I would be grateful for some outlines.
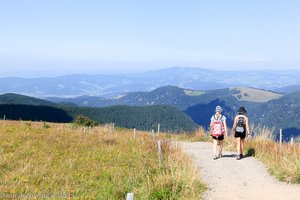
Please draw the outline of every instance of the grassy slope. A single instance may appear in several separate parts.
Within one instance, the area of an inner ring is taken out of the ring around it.
[[[253,155],[266,164],[268,167],[269,172],[279,180],[281,181],[295,183],[300,185],[300,143],[296,143],[292,145],[288,143],[283,143],[281,148],[279,144],[274,142],[272,134],[273,131],[266,128],[259,128],[258,134],[254,135],[254,139],[246,143],[245,149],[245,153],[249,155]]]
[[[37,196],[46,194],[67,196],[71,195],[76,199],[124,199],[128,192],[135,192],[135,199],[199,199],[200,194],[205,188],[201,183],[198,175],[195,171],[191,161],[177,149],[172,147],[167,142],[163,142],[164,163],[160,168],[157,158],[157,147],[146,133],[138,132],[136,139],[132,137],[132,131],[126,130],[117,130],[113,132],[107,127],[97,127],[85,132],[80,128],[73,127],[68,124],[49,124],[26,122],[0,121],[0,187],[1,195],[24,194]]]
[[[234,95],[235,96],[240,100],[242,101],[259,102],[267,102],[274,99],[277,99],[283,96],[282,94],[277,93],[260,89],[252,88],[243,87],[239,88],[234,88],[239,91],[239,93]]]

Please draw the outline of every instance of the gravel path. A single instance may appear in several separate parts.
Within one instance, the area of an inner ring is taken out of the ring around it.
[[[179,142],[180,145],[183,151],[190,155],[195,164],[199,167],[203,179],[206,183],[209,189],[203,196],[204,199],[215,200],[224,199],[233,200],[237,199],[242,200],[254,200],[258,199],[271,200],[300,200],[300,185],[293,185],[280,182],[268,174],[267,169],[264,164],[252,157],[247,157],[240,160],[235,160],[235,153],[226,151],[223,152],[223,157],[213,161],[212,143],[198,142]]]

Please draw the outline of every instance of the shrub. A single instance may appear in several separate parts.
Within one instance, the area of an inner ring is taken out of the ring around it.
[[[79,115],[75,118],[74,123],[82,126],[93,127],[98,125],[99,124],[95,121],[91,119],[86,116],[82,115]]]

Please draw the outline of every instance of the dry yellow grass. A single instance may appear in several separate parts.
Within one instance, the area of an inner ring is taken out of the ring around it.
[[[42,197],[67,198],[71,195],[73,199],[124,199],[128,192],[134,192],[136,199],[198,199],[204,189],[196,170],[188,158],[178,149],[168,142],[162,140],[163,158],[163,164],[159,166],[157,151],[157,145],[153,143],[149,133],[137,132],[136,138],[133,138],[133,131],[123,129],[111,130],[109,126],[98,127],[91,129],[84,129],[67,124],[60,124],[13,121],[0,121],[0,198],[19,197],[42,199]]]
[[[280,181],[295,183],[300,184],[300,143],[295,143],[292,145],[288,143],[283,143],[281,147],[280,147],[279,143],[274,142],[273,130],[265,127],[253,127],[253,124],[251,129],[254,133],[250,141],[246,139],[245,144],[244,153],[248,156],[254,156],[266,164],[271,175],[275,176]],[[228,150],[236,151],[236,142],[234,137],[230,135],[225,141],[225,148]]]
[[[174,134],[163,134],[162,133],[163,137],[174,140],[175,141],[182,141],[180,140],[188,141],[210,141],[211,139],[211,138],[203,127],[199,127],[194,133],[190,133]]]
[[[254,135],[254,139],[246,144],[246,148],[245,149],[246,153],[251,154],[255,154],[255,156],[262,161],[267,164],[270,173],[280,180],[282,181],[300,184],[300,144],[296,143],[292,145],[288,143],[283,143],[280,147],[280,144],[274,142],[272,135],[272,130],[265,128],[261,128],[257,133],[259,135]]]

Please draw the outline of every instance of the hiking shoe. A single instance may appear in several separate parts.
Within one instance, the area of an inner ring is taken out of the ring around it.
[[[241,159],[240,155],[237,155],[236,158],[236,160],[240,160]]]
[[[217,156],[214,156],[213,159],[216,160],[217,158]]]
[[[241,160],[244,156],[243,154],[240,154],[240,155]]]

